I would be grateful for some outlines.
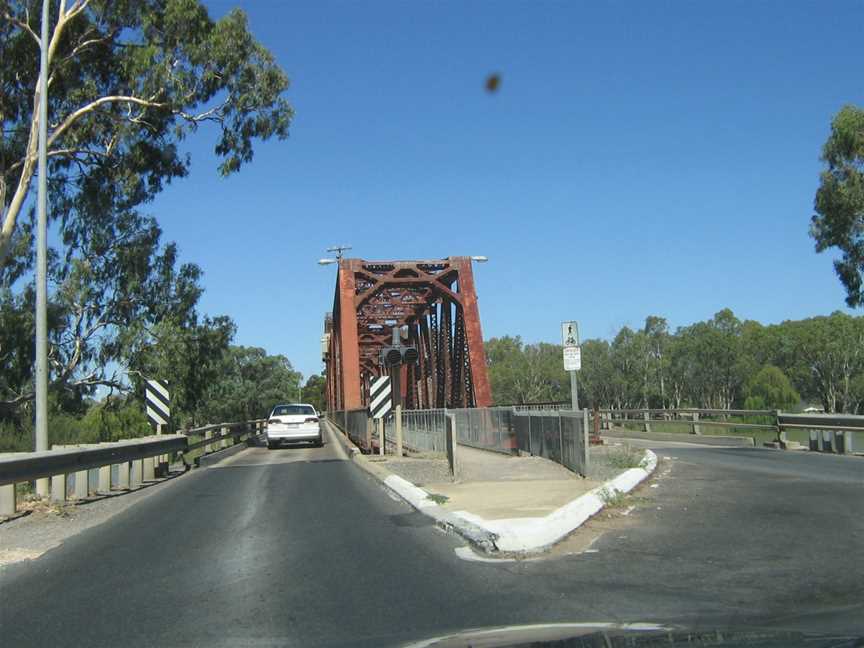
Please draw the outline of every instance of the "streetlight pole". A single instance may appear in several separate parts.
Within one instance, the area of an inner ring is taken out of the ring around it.
[[[47,354],[47,148],[47,124],[48,102],[47,93],[49,0],[43,0],[41,30],[40,55],[38,136],[37,258],[36,277],[36,348],[35,371],[35,451],[48,451],[47,418],[47,387],[48,377]],[[48,496],[49,484],[48,479],[39,479],[36,485],[38,495]]]

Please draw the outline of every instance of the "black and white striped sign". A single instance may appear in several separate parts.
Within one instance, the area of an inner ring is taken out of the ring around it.
[[[370,390],[370,413],[374,419],[380,419],[387,415],[392,409],[391,378],[388,376],[383,376],[373,380]]]
[[[167,425],[170,418],[170,395],[165,381],[159,380],[147,380],[145,393],[146,409],[147,416],[154,425]]]

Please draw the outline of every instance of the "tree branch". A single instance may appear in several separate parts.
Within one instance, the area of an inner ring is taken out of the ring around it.
[[[144,107],[161,108],[167,107],[168,103],[157,102],[132,96],[120,95],[112,95],[110,96],[102,97],[89,103],[70,114],[54,131],[48,140],[48,147],[52,144],[82,116],[95,110],[102,105],[113,103],[123,103],[139,105]]]
[[[41,48],[41,40],[34,30],[30,27],[28,23],[22,21],[14,17],[7,12],[4,12],[3,17],[30,35],[35,41],[37,45]]]

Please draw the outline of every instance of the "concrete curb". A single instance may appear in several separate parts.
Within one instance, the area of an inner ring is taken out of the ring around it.
[[[623,430],[605,430],[600,432],[602,437],[619,438],[630,438],[647,440],[676,442],[729,447],[755,447],[753,437],[729,435],[697,435],[686,433],[669,433]]]
[[[247,448],[252,446],[251,440],[260,440],[260,437],[253,437],[246,441],[238,443],[228,448],[204,455],[199,456],[195,460],[196,467],[201,468],[206,468],[234,455]]]
[[[488,554],[499,553],[531,553],[545,550],[567,536],[605,506],[604,493],[628,493],[653,473],[657,465],[657,457],[651,450],[645,450],[645,467],[627,469],[617,476],[544,517],[488,520],[464,511],[451,512],[444,509],[430,499],[427,491],[392,473],[360,453],[359,449],[336,428],[333,433],[346,448],[351,448],[350,454],[356,464],[383,483],[387,488],[420,512],[433,518],[438,526],[457,533],[475,547]]]

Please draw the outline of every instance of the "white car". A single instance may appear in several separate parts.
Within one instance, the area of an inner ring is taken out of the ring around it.
[[[320,448],[323,444],[322,433],[319,420],[319,416],[314,407],[308,404],[282,404],[274,407],[267,421],[266,432],[267,445],[270,450],[285,442],[310,441]]]

